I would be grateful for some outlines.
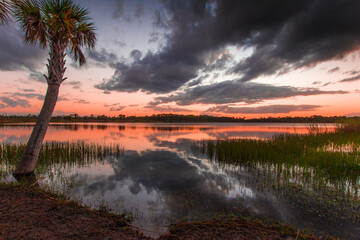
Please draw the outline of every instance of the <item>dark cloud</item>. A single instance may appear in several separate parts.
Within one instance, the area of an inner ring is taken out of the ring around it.
[[[174,102],[180,105],[203,104],[221,104],[241,102],[246,103],[258,103],[266,100],[300,96],[307,96],[323,94],[342,94],[348,92],[340,91],[324,91],[314,88],[298,88],[286,86],[274,86],[267,84],[249,82],[235,81],[223,81],[225,82],[216,83],[209,85],[205,85],[187,89],[183,92],[176,93],[169,96],[155,98],[155,101],[150,104],[155,105],[166,103]]]
[[[46,83],[46,78],[45,80],[44,74],[38,71],[33,71],[29,74],[29,78],[32,80],[38,81],[39,82]]]
[[[224,53],[217,56],[212,56],[210,59],[210,63],[205,67],[203,71],[206,72],[212,72],[218,70],[223,70],[226,66],[226,64],[233,60],[233,56],[232,55],[228,53]]]
[[[44,50],[37,46],[33,46],[29,44],[24,43],[24,39],[23,33],[16,28],[15,24],[7,24],[9,25],[0,26],[0,70],[10,71],[19,70],[29,70],[33,72],[40,68],[40,67],[45,66],[45,62],[47,54],[47,50]]]
[[[117,107],[112,107],[108,110],[111,111],[121,111],[125,108],[127,107],[125,106],[115,106]]]
[[[160,38],[160,33],[156,32],[151,32],[150,35],[150,37],[148,41],[150,43],[157,42]]]
[[[44,100],[45,96],[43,94],[31,93],[25,93],[15,92],[17,93],[13,93],[12,96],[15,97],[21,97],[29,99],[31,99],[35,98],[39,100]]]
[[[31,106],[28,100],[25,99],[13,98],[2,96],[1,98],[0,96],[0,101],[3,103],[0,103],[0,108],[17,107],[30,108]]]
[[[207,74],[205,75],[200,77],[188,83],[188,87],[190,87],[198,85],[202,83],[202,81],[209,77],[209,74]]]
[[[336,67],[334,68],[333,68],[329,70],[328,69],[328,73],[332,73],[336,72],[340,70],[340,67]]]
[[[139,61],[140,60],[142,55],[141,51],[137,50],[132,50],[134,51],[131,51],[130,55],[133,60],[135,61]]]
[[[201,72],[225,68],[228,74],[235,74],[241,77],[241,81],[249,81],[261,76],[285,73],[292,70],[304,67],[312,67],[321,62],[329,60],[342,58],[347,54],[359,48],[360,42],[360,2],[356,0],[298,0],[294,1],[282,0],[273,1],[263,0],[250,0],[232,1],[228,0],[176,1],[163,1],[165,8],[156,12],[154,22],[156,26],[165,28],[169,33],[166,37],[167,42],[161,50],[155,53],[149,52],[141,59],[130,64],[121,62],[113,65],[116,70],[114,76],[97,85],[99,89],[132,92],[141,91],[159,93],[166,93],[176,90],[187,82],[200,76]],[[252,53],[246,58],[239,61],[230,68],[220,61],[213,69],[209,63],[209,55],[222,50],[229,45],[245,49],[251,49]]]
[[[197,77],[197,66],[196,59],[189,59],[185,56],[183,58],[178,54],[165,56],[156,54],[148,53],[145,57],[129,65],[119,62],[113,65],[116,70],[114,76],[110,79],[95,86],[98,88],[104,90],[110,90],[129,92],[135,92],[141,89],[146,92],[166,93],[177,89],[190,79]]]
[[[113,62],[117,62],[117,58],[116,54],[109,52],[107,52],[103,47],[100,51],[94,50],[88,50],[86,51],[86,55],[88,62],[88,64],[93,65],[100,66],[104,67]]]
[[[338,83],[351,82],[360,80],[360,75],[359,75],[352,77],[348,78],[344,78],[344,79],[338,81]]]
[[[109,111],[120,111],[127,107],[128,106],[123,106],[120,104],[117,103],[113,104],[103,104],[105,105],[103,106],[108,108],[109,106]]]
[[[316,81],[311,84],[316,85],[323,83],[319,81]]]
[[[251,114],[259,114],[280,113],[288,113],[296,111],[312,111],[317,110],[317,109],[322,107],[323,106],[315,105],[273,105],[254,107],[232,107],[227,105],[223,105],[221,106],[216,106],[208,109],[207,112],[216,112],[229,113],[236,114],[234,113]]]

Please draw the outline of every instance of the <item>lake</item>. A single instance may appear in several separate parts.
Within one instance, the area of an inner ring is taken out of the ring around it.
[[[252,216],[272,219],[315,231],[356,240],[360,233],[358,209],[353,209],[331,192],[333,187],[329,184],[329,192],[315,190],[308,175],[288,180],[288,184],[281,184],[272,177],[275,170],[273,166],[259,165],[250,167],[220,163],[211,159],[198,148],[198,143],[204,140],[213,140],[234,138],[255,139],[269,139],[278,134],[309,134],[309,126],[305,124],[223,123],[183,124],[145,123],[87,123],[65,124],[54,123],[50,125],[45,139],[48,143],[57,142],[82,146],[101,146],[101,155],[92,155],[84,150],[81,156],[86,156],[88,160],[84,161],[80,159],[72,161],[48,163],[38,169],[36,173],[38,177],[45,177],[39,182],[42,187],[65,194],[71,198],[94,208],[103,208],[118,213],[127,212],[133,219],[133,225],[150,230],[144,230],[144,234],[154,236],[165,233],[169,224],[184,220],[203,220],[226,216]],[[0,143],[26,143],[32,129],[32,124],[11,124],[0,127]],[[334,125],[318,125],[320,131],[333,131]],[[4,174],[1,181],[13,181],[13,176]],[[12,169],[10,165],[2,162],[2,169]],[[358,193],[350,189],[347,194],[358,197]],[[297,166],[290,166],[292,172],[296,172]],[[323,202],[324,194],[328,194]],[[112,151],[116,147],[116,153]]]

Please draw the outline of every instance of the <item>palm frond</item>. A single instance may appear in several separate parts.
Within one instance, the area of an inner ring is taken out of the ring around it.
[[[24,0],[20,1],[14,1],[14,15],[16,19],[20,24],[21,29],[26,33],[24,38],[25,42],[33,44],[37,43],[39,40],[39,44],[43,47],[46,47],[47,43],[47,29],[45,21],[42,14],[40,6],[38,1],[34,0]]]
[[[10,20],[10,3],[6,0],[0,0],[0,24],[4,24],[8,21]]]

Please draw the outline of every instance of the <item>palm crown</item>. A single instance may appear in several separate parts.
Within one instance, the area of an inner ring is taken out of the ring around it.
[[[94,24],[89,22],[88,11],[76,4],[75,4],[73,0],[13,0],[14,10],[14,15],[16,19],[20,24],[21,28],[25,33],[25,42],[33,44],[39,43],[44,48],[49,44],[51,48],[54,44],[59,44],[66,48],[69,48],[74,55],[75,59],[81,65],[85,64],[86,60],[81,48],[81,47],[85,46],[92,49],[95,45],[96,41],[96,37],[94,31]]]

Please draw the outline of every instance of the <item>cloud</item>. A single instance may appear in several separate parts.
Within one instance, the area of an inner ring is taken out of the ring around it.
[[[154,111],[161,112],[193,112],[193,111],[188,109],[175,107],[169,106],[157,106],[147,105],[149,106],[145,106],[145,108],[148,108]]]
[[[2,96],[1,98],[0,96],[0,101],[3,103],[0,103],[0,108],[17,107],[30,108],[31,106],[28,100],[24,99],[14,98],[6,97]]]
[[[307,96],[323,94],[343,94],[348,92],[342,91],[324,91],[314,88],[298,88],[286,86],[274,86],[267,84],[248,82],[244,82],[237,80],[239,81],[226,81],[187,89],[183,92],[179,92],[168,96],[156,97],[154,102],[149,103],[154,106],[160,104],[174,102],[180,105],[203,104],[221,104],[242,102],[245,103],[258,103],[266,100],[300,96]]]
[[[204,80],[209,77],[209,74],[207,74],[205,75],[200,77],[190,82],[189,82],[187,86],[190,87],[191,87],[201,84],[203,80]]]
[[[22,91],[27,92],[35,92],[35,90],[33,89],[22,89]]]
[[[221,105],[223,106],[218,106],[212,107],[207,110],[207,112],[215,112],[230,113],[235,114],[239,113],[246,114],[255,114],[284,113],[288,113],[296,111],[311,111],[318,110],[316,109],[323,107],[319,105],[273,105],[254,107],[233,107],[226,105]]]
[[[64,85],[68,85],[72,86],[73,89],[80,89],[81,85],[81,82],[79,81],[71,81],[67,82],[64,82]]]
[[[29,70],[33,72],[42,67],[45,66],[45,62],[47,54],[47,50],[42,49],[37,46],[33,46],[29,44],[24,44],[23,33],[16,28],[15,24],[10,23],[9,25],[0,26],[0,70],[8,71],[25,70]]]
[[[44,101],[45,96],[43,94],[31,93],[24,93],[16,92],[11,95],[14,97],[23,97],[28,99],[32,99],[35,98],[42,101],[43,99]]]
[[[348,78],[344,78],[344,79],[338,81],[337,83],[351,82],[360,80],[360,75],[359,75],[352,77]]]
[[[117,61],[117,57],[116,54],[109,52],[105,49],[103,48],[100,50],[90,50],[86,49],[85,53],[87,61],[87,64],[90,65],[101,67],[105,67],[109,65],[109,64]],[[73,64],[71,65],[75,67],[78,68],[80,67],[76,64]]]
[[[329,70],[328,69],[328,73],[332,73],[336,72],[340,70],[340,67],[336,66],[338,67],[333,68]]]
[[[116,70],[112,78],[105,80],[101,83],[96,85],[97,88],[110,91],[112,90],[126,92],[136,92],[141,89],[145,92],[166,93],[177,89],[190,79],[195,78],[197,75],[198,64],[194,63],[196,62],[200,63],[198,60],[185,57],[183,58],[177,54],[166,54],[166,56],[148,53],[145,57],[136,61],[136,60],[130,65],[120,62],[113,65]]]
[[[76,98],[72,100],[74,103],[84,104],[88,104],[91,102],[82,99],[78,99]]]
[[[157,52],[148,52],[140,59],[131,63],[119,62],[113,64],[115,71],[114,75],[96,86],[101,89],[111,91],[134,92],[140,90],[150,93],[168,93],[178,89],[188,82],[201,76],[204,71],[225,70],[229,74],[236,74],[243,81],[250,81],[261,76],[280,74],[296,69],[306,67],[312,67],[319,63],[332,59],[341,59],[349,53],[358,49],[360,45],[360,2],[355,0],[311,0],[295,1],[281,0],[277,1],[259,0],[226,1],[222,0],[182,1],[165,1],[163,9],[156,12],[154,22],[157,27],[165,28],[167,33],[165,46]],[[240,49],[251,49],[251,54],[247,57],[239,60],[230,67],[226,64],[216,64],[214,70],[209,63],[208,55],[224,50],[229,46],[234,46]]]
[[[123,106],[120,104],[117,103],[113,104],[103,104],[105,105],[103,106],[108,108],[109,106],[109,111],[120,111],[127,107],[128,106]]]
[[[46,77],[45,79],[44,74],[38,71],[32,71],[29,76],[30,78],[30,79],[40,82],[46,83]]]
[[[360,71],[356,70],[353,70],[345,73],[350,73],[351,75],[355,75],[359,73]]]
[[[119,106],[115,107],[112,107],[108,110],[111,111],[121,111],[125,108],[127,107],[125,106]]]

